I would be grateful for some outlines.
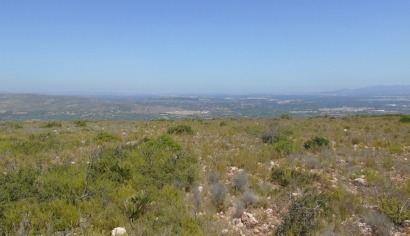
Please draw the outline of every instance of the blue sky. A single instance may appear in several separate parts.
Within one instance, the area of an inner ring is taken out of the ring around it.
[[[86,92],[95,93],[146,93],[159,94],[225,93],[238,94],[261,93],[303,93],[380,85],[410,85],[410,1],[346,0],[342,1],[322,0],[301,1],[269,0],[205,0],[95,1],[32,1],[6,0],[0,2],[0,91],[15,92],[56,93]]]

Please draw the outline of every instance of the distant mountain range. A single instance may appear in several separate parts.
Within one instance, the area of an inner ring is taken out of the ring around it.
[[[355,89],[344,89],[330,92],[322,93],[328,95],[350,96],[410,96],[410,85],[396,85],[394,86],[374,86]]]

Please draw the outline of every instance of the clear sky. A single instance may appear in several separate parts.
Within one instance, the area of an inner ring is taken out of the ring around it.
[[[0,2],[0,92],[37,92],[58,93],[62,92],[184,94],[191,93],[227,93],[236,94],[259,93],[300,93],[364,87],[374,85],[410,85],[410,0],[379,1],[371,0],[302,0],[298,1],[286,0],[169,0],[129,1],[97,0],[35,1],[5,0]]]

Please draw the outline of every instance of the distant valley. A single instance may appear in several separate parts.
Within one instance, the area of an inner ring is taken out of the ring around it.
[[[0,94],[0,120],[54,120],[92,119],[103,120],[158,119],[169,119],[189,117],[212,118],[217,117],[221,118],[232,117],[266,118],[286,114],[293,117],[311,117],[327,115],[334,116],[339,116],[361,114],[394,114],[399,113],[410,114],[410,86],[397,86],[385,87],[381,86],[354,90],[344,90],[319,94],[305,95],[250,95],[176,96],[103,96],[96,97],[78,96],[67,96],[24,94],[14,94],[6,93]]]

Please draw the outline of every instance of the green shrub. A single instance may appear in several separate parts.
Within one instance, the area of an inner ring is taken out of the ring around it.
[[[128,218],[132,221],[136,220],[137,219],[148,211],[152,201],[152,197],[144,191],[142,189],[138,194],[132,197],[127,201],[128,205],[127,206]]]
[[[59,122],[52,121],[54,122],[48,122],[43,125],[44,128],[61,127],[62,127],[62,124]]]
[[[55,199],[48,203],[45,207],[44,211],[48,212],[52,212],[53,218],[51,222],[53,229],[57,231],[63,231],[75,227],[79,219],[80,214],[80,210],[78,207],[71,204],[67,204],[67,202],[63,200],[59,199]]]
[[[10,173],[6,175],[0,175],[0,202],[17,201],[22,199],[31,197],[35,194],[36,190],[33,186],[36,180],[39,175],[39,171],[29,166],[30,167],[20,168],[18,171]]]
[[[193,131],[191,127],[187,125],[179,125],[175,126],[168,128],[167,132],[169,133],[167,134],[193,134]]]
[[[153,139],[141,146],[141,152],[143,159],[141,163],[137,168],[142,175],[146,177],[147,185],[157,188],[161,188],[166,185],[174,184],[180,188],[187,190],[191,188],[198,176],[197,165],[197,160],[190,152],[183,150],[180,144],[167,135],[163,135],[155,139]]]
[[[303,145],[305,149],[317,149],[321,147],[329,147],[330,142],[329,140],[325,138],[320,136],[317,136],[305,142]]]
[[[76,120],[72,122],[74,123],[76,127],[86,127],[87,125],[86,120]]]
[[[84,172],[85,168],[69,164],[67,165],[58,165],[50,166],[42,175],[38,177],[38,180],[36,184],[36,196],[37,194],[40,201],[45,201],[57,198],[66,200],[67,202],[74,203],[78,200],[83,192],[84,186]]]
[[[179,143],[174,140],[171,136],[167,135],[163,135],[153,140],[149,140],[147,144],[148,147],[154,150],[161,150],[168,151],[174,153],[182,150],[182,148]]]
[[[401,224],[405,220],[410,219],[410,198],[404,199],[402,200],[397,197],[391,196],[383,196],[380,200],[380,205],[382,212],[388,216],[393,222],[397,224]]]
[[[263,143],[272,144],[276,152],[283,156],[288,155],[293,152],[297,150],[297,148],[293,141],[289,138],[289,136],[292,132],[284,128],[276,123],[274,123],[270,125],[270,126],[261,136],[262,141]]]
[[[362,212],[362,207],[363,209],[362,203],[360,198],[342,189],[338,188],[324,194],[324,200],[326,204],[326,209],[328,214],[327,217],[332,217],[333,214],[337,216],[340,221],[344,221],[348,218],[353,214],[357,214]]]
[[[281,114],[279,118],[282,119],[288,120],[292,118],[291,117],[289,114],[282,114],[282,116]]]
[[[99,160],[92,165],[91,167],[92,173],[92,177],[97,178],[106,178],[118,183],[122,183],[127,180],[131,179],[132,175],[131,168],[123,164],[122,165],[120,164],[118,159],[114,159],[113,157],[104,157],[103,159]]]
[[[399,121],[403,123],[410,123],[410,116],[408,115],[403,115],[400,119]]]
[[[275,139],[273,142],[273,146],[276,152],[283,156],[289,155],[297,150],[297,147],[293,141],[286,137],[282,137]]]
[[[96,141],[100,143],[105,142],[117,141],[121,139],[120,138],[118,135],[106,132],[107,131],[102,131],[101,133],[100,131],[94,139]]]
[[[205,235],[201,230],[201,221],[190,214],[185,200],[184,199],[185,194],[174,186],[170,185],[166,185],[152,196],[152,202],[147,211],[136,220],[133,223],[135,229],[142,230],[142,235]]]
[[[285,137],[290,134],[290,132],[280,125],[278,123],[274,122],[269,125],[269,128],[264,131],[261,136],[262,142],[265,143],[271,144],[276,142],[280,140],[283,137]]]
[[[402,143],[390,143],[388,146],[388,151],[393,154],[399,154],[404,152],[404,147]]]

